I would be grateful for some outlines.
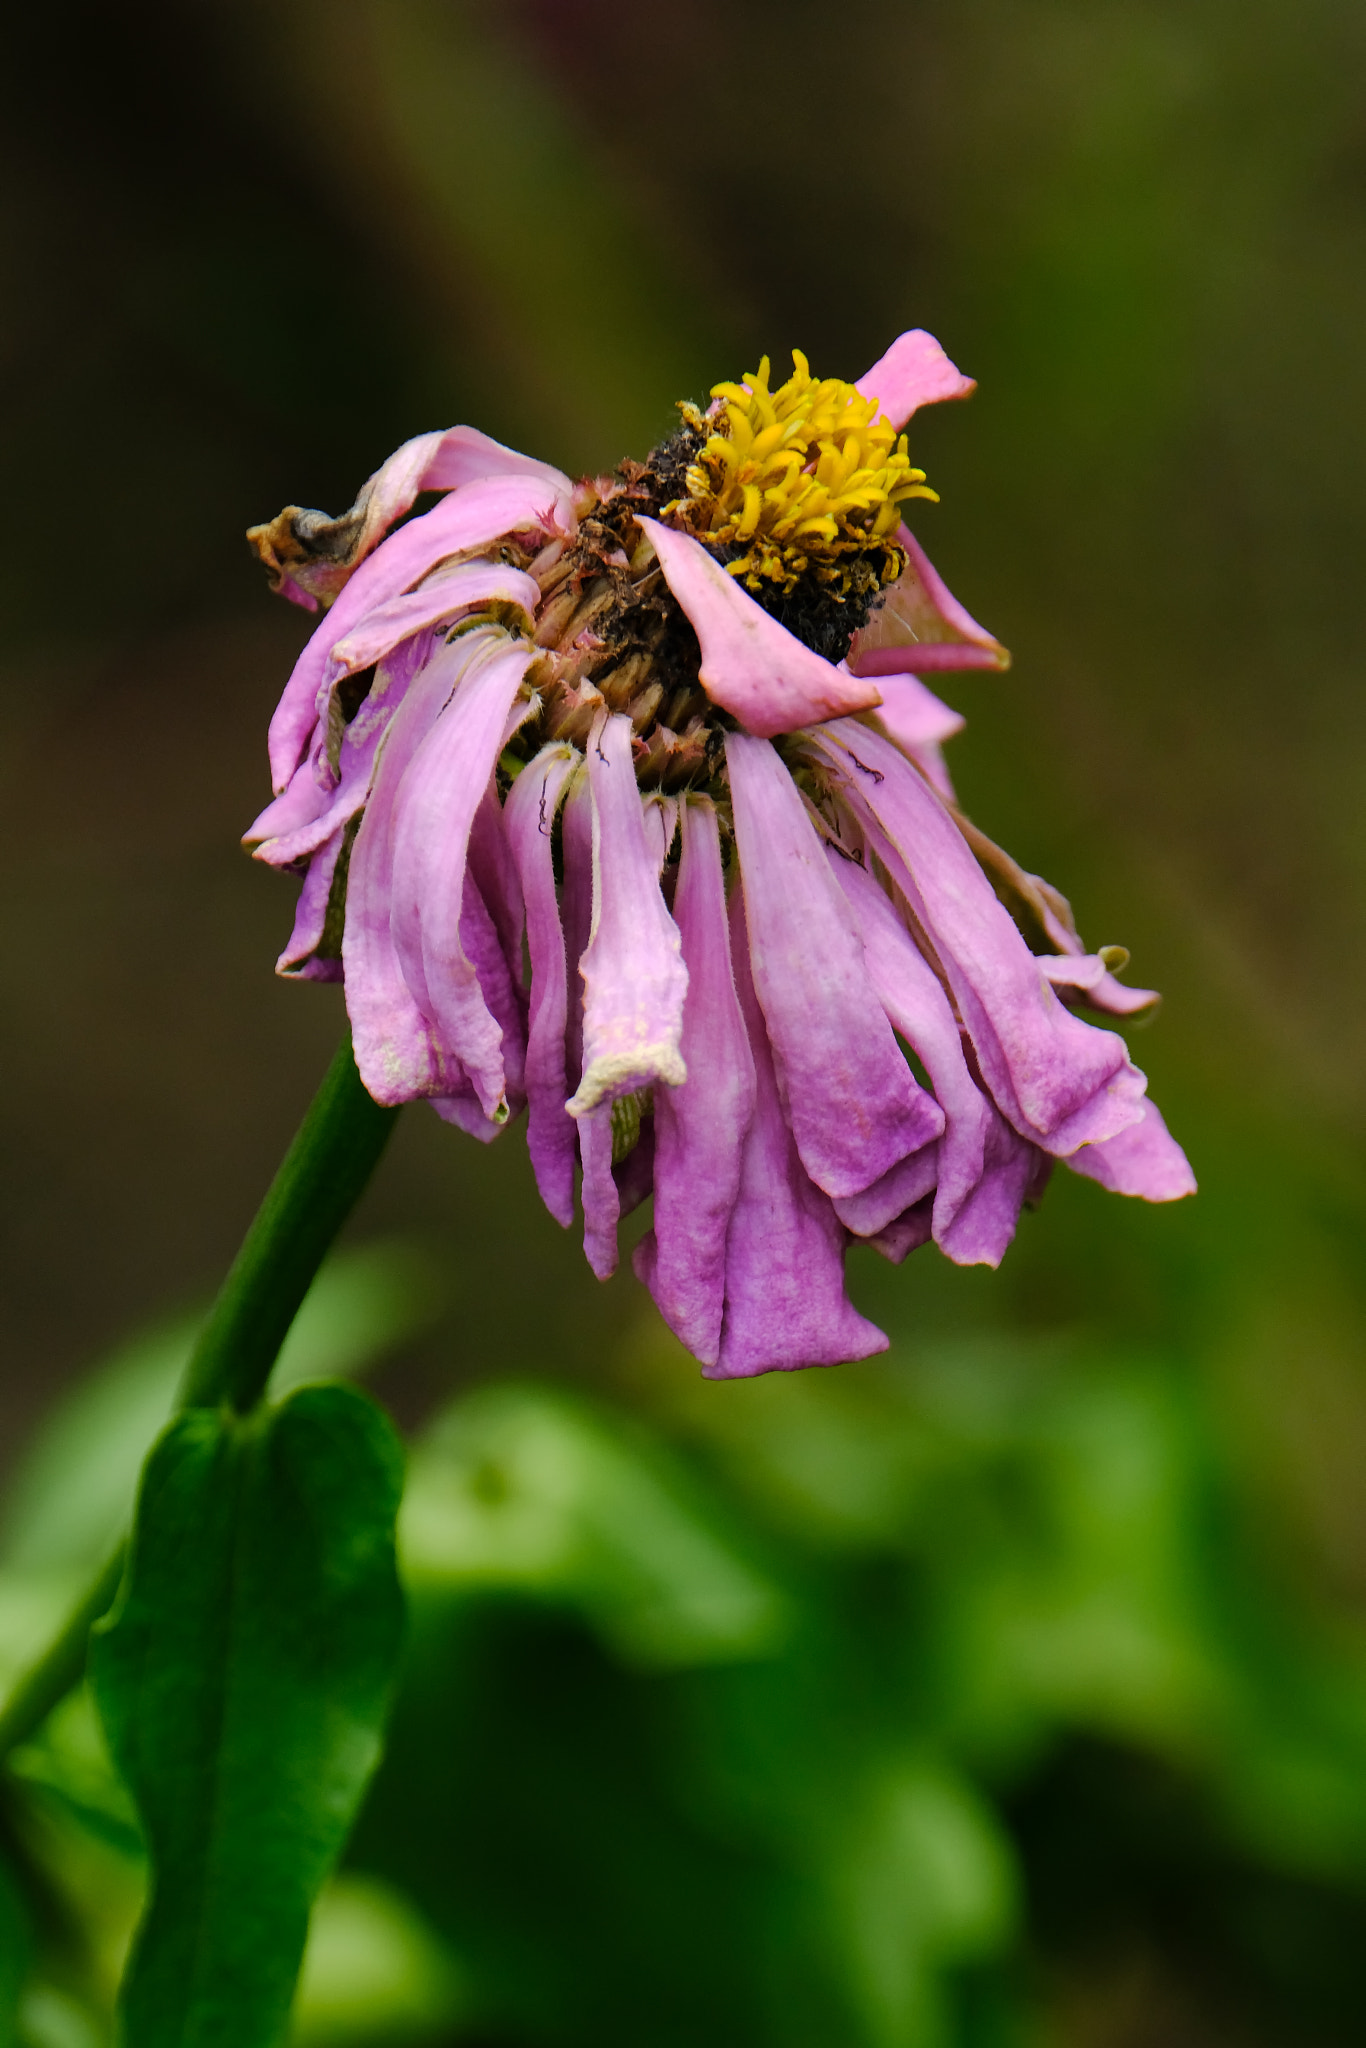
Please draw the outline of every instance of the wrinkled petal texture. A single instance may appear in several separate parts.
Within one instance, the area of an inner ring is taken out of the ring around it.
[[[943,1113],[916,1082],[869,980],[853,919],[790,773],[770,742],[730,733],[726,748],[753,972],[797,1149],[811,1178],[832,1197],[853,1195],[940,1135]]]
[[[950,592],[905,524],[899,527],[897,537],[908,556],[906,570],[884,593],[865,625],[854,634],[846,663],[853,674],[870,678],[902,673],[925,674],[955,670],[1006,669],[1011,664],[1008,650],[973,619]]]
[[[567,1110],[566,1040],[568,985],[565,944],[553,866],[553,839],[556,817],[565,787],[581,758],[572,746],[551,744],[524,768],[509,793],[503,815],[524,898],[531,981],[525,1084],[528,1102],[528,1146],[539,1190],[548,1210],[563,1227],[571,1225],[574,1208],[575,1126]]]
[[[754,1111],[754,1064],[732,972],[719,826],[714,806],[703,797],[683,805],[681,855],[674,906],[688,978],[681,1045],[689,1079],[677,1086],[655,1090],[654,1231],[636,1248],[635,1271],[649,1286],[661,1313],[679,1338],[706,1365],[719,1358],[725,1292],[727,1231],[740,1188],[742,1151]]]
[[[680,1046],[687,976],[677,928],[665,905],[659,883],[659,859],[649,837],[635,776],[631,721],[626,715],[603,715],[596,721],[587,748],[588,778],[593,810],[593,906],[590,938],[580,965],[583,982],[583,1074],[568,1110],[578,1118],[615,1097],[661,1082],[676,1086],[687,1077]]]
[[[1083,1023],[1061,1004],[941,801],[889,743],[863,726],[843,721],[810,734],[817,752],[841,777],[841,794],[866,831],[936,954],[975,1051],[982,1074],[998,1107],[1023,1137],[1062,1157],[1084,1144],[1102,1142],[1140,1118],[1144,1083],[1119,1036]]]
[[[715,1379],[749,1377],[771,1371],[841,1363],[871,1356],[887,1348],[888,1338],[854,1309],[844,1292],[844,1231],[829,1199],[806,1175],[784,1116],[763,1018],[749,970],[742,898],[732,896],[732,953],[737,991],[749,1037],[755,1078],[754,1113],[743,1146],[738,1197],[728,1230],[723,1328],[717,1362],[704,1365],[704,1375]]]

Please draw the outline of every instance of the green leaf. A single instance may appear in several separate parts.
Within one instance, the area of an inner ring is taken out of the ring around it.
[[[281,1406],[238,1419],[225,1410],[189,1410],[170,1425],[151,1454],[142,1484],[129,1567],[115,1610],[92,1639],[91,1680],[113,1754],[138,1804],[153,1866],[150,1896],[121,1995],[122,2039],[138,2048],[271,2048],[284,2037],[311,1906],[340,1849],[375,1761],[403,1628],[392,1535],[401,1487],[402,1452],[389,1422],[370,1400],[349,1388],[303,1388]]]

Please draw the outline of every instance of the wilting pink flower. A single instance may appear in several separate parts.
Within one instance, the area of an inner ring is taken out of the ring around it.
[[[844,1251],[861,1238],[895,1261],[930,1239],[953,1261],[996,1265],[1056,1158],[1117,1192],[1165,1202],[1195,1185],[1119,1035],[1081,1019],[1075,1005],[1122,1015],[1155,1000],[1116,981],[1120,948],[1087,954],[1060,895],[1020,869],[956,810],[941,746],[962,724],[920,678],[1007,664],[1006,653],[951,596],[902,522],[901,506],[929,493],[900,432],[920,405],[972,390],[928,334],[905,334],[857,386],[811,379],[801,357],[789,382],[771,392],[767,367],[714,397],[645,461],[578,483],[465,427],[406,443],[338,520],[292,507],[250,537],[282,592],[325,616],[298,661],[270,728],[276,798],[248,833],[262,859],[304,877],[282,974],[344,981],[360,1075],[383,1104],[426,1097],[443,1117],[486,1140],[526,1107],[530,1154],[546,1207],[567,1227],[579,1192],[589,1263],[604,1277],[616,1267],[618,1219],[652,1194],[654,1221],[634,1257],[665,1318],[715,1378],[849,1360],[886,1346],[844,1294]],[[430,511],[406,520],[421,492],[444,493]]]

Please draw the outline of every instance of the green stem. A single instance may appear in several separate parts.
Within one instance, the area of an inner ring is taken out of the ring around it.
[[[185,1371],[178,1407],[228,1405],[244,1413],[261,1398],[286,1335],[331,1244],[368,1181],[390,1136],[398,1111],[377,1106],[360,1082],[348,1037],[340,1047],[262,1203],[214,1303]],[[0,1713],[0,1761],[31,1735],[83,1676],[90,1630],[111,1606],[122,1572],[127,1542],[120,1542],[42,1657],[17,1681]]]

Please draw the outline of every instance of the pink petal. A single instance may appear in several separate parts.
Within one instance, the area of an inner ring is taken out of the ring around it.
[[[564,802],[562,825],[563,879],[561,901],[568,980],[565,1060],[568,1089],[576,1090],[583,1070],[583,1014],[581,962],[591,934],[593,914],[593,807],[586,769],[570,782]]]
[[[505,959],[525,1017],[526,1007],[522,992],[523,952],[525,913],[521,882],[508,836],[503,808],[498,799],[496,779],[491,777],[474,815],[468,851],[469,872],[493,920]]]
[[[732,714],[747,731],[765,738],[877,705],[882,700],[876,683],[861,680],[808,649],[763,609],[695,539],[643,516],[639,523],[648,531],[669,586],[697,633],[702,653],[700,679],[711,700]]]
[[[938,957],[977,1057],[984,1080],[1001,1111],[1024,1137],[1062,1157],[1084,1143],[1102,1141],[1138,1119],[1145,1081],[1131,1064],[1122,1038],[1083,1023],[1060,1003],[950,816],[934,793],[888,742],[861,725],[846,721],[811,732],[811,743],[843,777],[843,798],[859,819]]]
[[[1058,956],[1037,956],[1041,970],[1055,988],[1077,991],[1089,1006],[1116,1015],[1129,1015],[1150,1009],[1160,1002],[1158,992],[1121,984],[1109,970],[1103,956],[1069,952]]]
[[[725,885],[717,815],[709,799],[694,796],[682,805],[682,848],[674,906],[688,978],[681,1049],[690,1078],[675,1087],[659,1086],[654,1093],[654,1230],[637,1247],[633,1264],[674,1333],[705,1364],[717,1362],[724,1301],[728,1223],[739,1192],[742,1148],[754,1112],[754,1064],[733,978],[728,937]]]
[[[884,703],[868,717],[919,767],[939,794],[952,803],[954,791],[942,757],[942,743],[964,728],[965,720],[943,703],[914,675],[900,673],[878,677]]]
[[[412,680],[432,658],[431,634],[418,634],[394,649],[377,671],[374,683],[358,713],[342,733],[335,787],[318,815],[291,831],[282,831],[259,846],[254,857],[274,866],[289,866],[305,856],[357,813],[369,795],[378,748],[397,705],[401,702]],[[318,744],[297,776],[309,771],[320,788],[330,771],[318,757],[326,736],[320,733]]]
[[[243,835],[243,845],[253,845],[290,835],[312,824],[329,809],[330,791],[321,783],[315,770],[315,759],[311,754],[298,767],[283,793],[272,800]]]
[[[1091,1178],[1112,1191],[1156,1203],[1177,1200],[1197,1191],[1195,1179],[1181,1147],[1172,1139],[1155,1104],[1145,1102],[1143,1119],[1103,1143],[1085,1145],[1067,1158],[1067,1164],[1078,1173]]]
[[[589,1267],[599,1279],[606,1280],[615,1272],[618,1261],[618,1224],[621,1211],[620,1195],[612,1164],[612,1127],[610,1102],[605,1101],[581,1116],[577,1126],[582,1165],[581,1195],[585,1221],[584,1250]]]
[[[755,1108],[743,1148],[739,1190],[727,1237],[724,1319],[718,1359],[703,1366],[704,1376],[715,1379],[748,1377],[770,1371],[834,1364],[867,1357],[887,1349],[888,1338],[854,1309],[844,1292],[843,1251],[844,1233],[828,1197],[807,1178],[785,1120],[763,1019],[749,971],[744,912],[739,890],[731,901],[731,953],[738,997],[749,1037],[755,1077]]]
[[[917,1084],[870,983],[855,925],[794,782],[774,748],[764,739],[729,733],[726,750],[753,972],[795,1141],[808,1174],[829,1195],[843,1197],[860,1192],[906,1156],[938,1138],[945,1121],[937,1105]]]
[[[687,1079],[680,1047],[687,970],[682,961],[678,931],[665,906],[659,884],[659,865],[648,839],[635,774],[630,717],[601,713],[597,717],[586,749],[593,810],[593,907],[591,935],[579,966],[584,984],[583,1074],[568,1111],[579,1118],[603,1102],[659,1082],[676,1085]]]
[[[338,829],[312,856],[299,894],[294,925],[289,942],[276,963],[276,973],[284,977],[310,980],[335,981],[343,979],[340,959],[317,960],[315,956],[323,935],[334,875],[346,836],[344,827]]]
[[[933,1234],[943,1250],[960,1264],[983,1261],[982,1215],[972,1227],[955,1233],[955,1224],[981,1186],[996,1128],[1009,1129],[975,1083],[964,1056],[960,1031],[938,979],[903,924],[887,894],[867,871],[830,851],[830,866],[856,914],[872,983],[893,1024],[922,1061],[947,1124],[937,1150],[937,1182],[933,1208]],[[843,1221],[860,1235],[874,1235],[927,1191],[890,1175],[856,1198],[836,1205]],[[987,1263],[998,1263],[1004,1244]]]
[[[921,405],[943,400],[967,397],[976,387],[975,381],[961,374],[929,332],[916,329],[902,334],[885,354],[857,382],[855,389],[865,398],[877,398],[881,411],[895,428],[901,429]]]
[[[561,491],[533,475],[493,476],[450,494],[429,511],[390,534],[354,572],[300,656],[271,721],[269,745],[274,785],[281,790],[291,777],[319,716],[318,697],[334,646],[361,625],[368,613],[416,585],[444,558],[483,547],[512,532],[535,528],[549,532],[573,520]]]
[[[357,626],[333,644],[326,659],[322,687],[330,687],[342,676],[373,666],[401,641],[418,632],[452,621],[461,613],[494,602],[520,606],[530,624],[540,600],[540,588],[532,577],[508,564],[477,559],[434,571],[417,589],[372,607]]]
[[[486,1001],[476,961],[466,950],[463,922],[468,845],[473,820],[497,761],[507,716],[536,649],[491,628],[479,628],[454,645],[474,645],[450,701],[406,771],[399,794],[393,850],[393,935],[404,978],[415,999],[463,1068],[486,1115],[499,1124],[509,1115],[501,1026]]]
[[[531,982],[526,1074],[528,1105],[528,1147],[542,1201],[564,1228],[572,1222],[574,1205],[575,1126],[565,1107],[568,1085],[566,1071],[567,971],[564,939],[554,878],[552,844],[555,816],[568,779],[581,757],[569,745],[551,744],[523,769],[508,795],[502,815],[525,901]]]
[[[420,1096],[459,1094],[467,1085],[463,1068],[420,1009],[404,977],[393,940],[391,921],[398,797],[407,770],[440,716],[475,649],[467,639],[439,651],[409,689],[388,728],[369,800],[351,854],[343,945],[344,977],[357,1066],[367,1089],[379,1103],[398,1104]]]
[[[908,555],[907,568],[880,600],[865,625],[854,635],[846,661],[852,673],[867,678],[909,672],[921,674],[969,669],[1007,669],[1011,663],[1009,651],[973,619],[949,591],[904,523],[896,536]]]

